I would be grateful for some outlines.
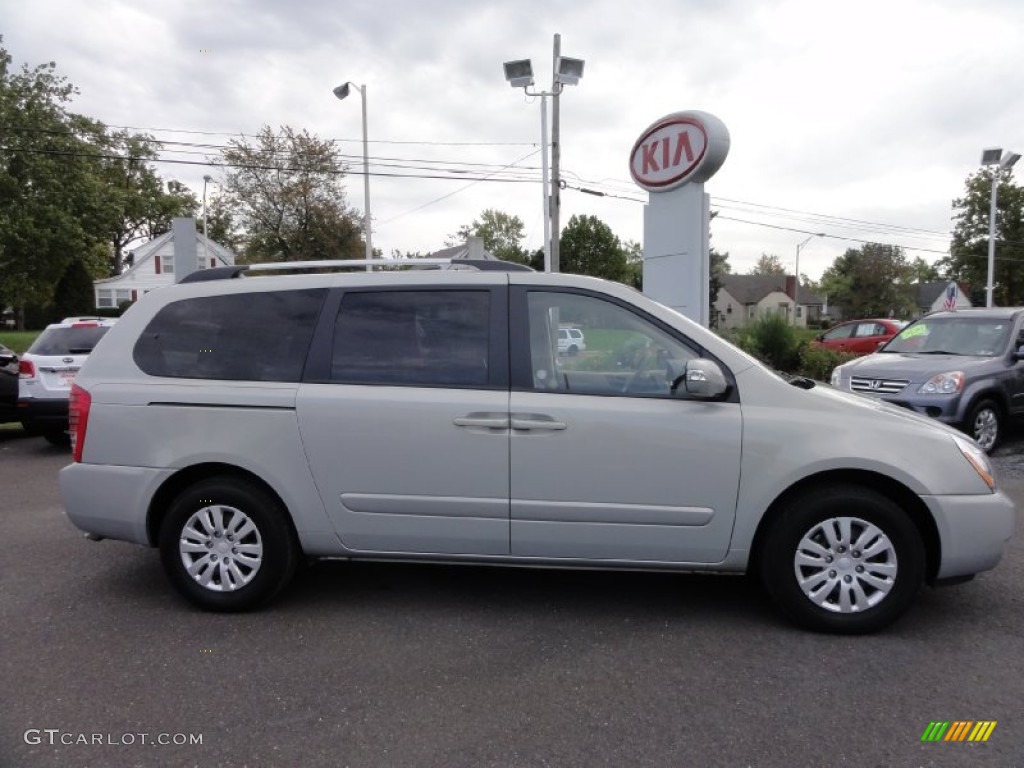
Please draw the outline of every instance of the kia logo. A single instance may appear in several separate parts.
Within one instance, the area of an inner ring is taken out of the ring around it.
[[[647,127],[633,146],[629,159],[631,176],[638,185],[651,192],[667,192],[687,182],[702,183],[712,176],[722,164],[728,152],[730,141],[727,129],[719,119],[708,113],[697,111],[671,113]]]
[[[639,185],[658,188],[672,185],[686,178],[702,158],[707,147],[707,137],[702,125],[692,118],[676,118],[656,126],[641,137],[635,146],[631,158],[631,175]]]
[[[62,362],[69,364],[74,362],[74,358],[72,357],[66,357],[62,358]]]

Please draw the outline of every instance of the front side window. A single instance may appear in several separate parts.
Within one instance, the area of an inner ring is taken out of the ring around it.
[[[849,324],[836,327],[826,332],[822,338],[827,341],[831,341],[849,338],[855,326]]]
[[[608,395],[642,395],[671,396],[671,383],[681,373],[686,362],[699,356],[697,351],[658,326],[627,308],[606,300],[586,295],[543,291],[533,291],[528,294],[529,350],[533,389],[537,391]],[[586,341],[586,348],[572,355],[559,348],[560,325],[571,324]]]
[[[168,304],[156,314],[136,343],[133,354],[136,364],[146,373],[153,376],[223,380],[296,382],[300,380],[317,319],[326,294],[326,289],[240,293],[187,299]]]
[[[488,360],[490,341],[490,292],[478,290],[438,290],[349,292],[344,296],[335,324],[331,373],[331,380],[336,383],[447,387],[485,387],[489,382]]]

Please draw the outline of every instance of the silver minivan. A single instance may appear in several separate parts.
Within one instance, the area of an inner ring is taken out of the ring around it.
[[[158,548],[171,583],[188,599],[204,609],[234,611],[262,605],[286,586],[301,558],[395,559],[452,563],[753,573],[789,618],[813,630],[852,633],[876,631],[904,613],[923,586],[963,581],[996,565],[1015,527],[1016,509],[998,485],[985,453],[966,435],[902,409],[803,380],[787,381],[703,327],[619,284],[578,276],[536,273],[489,262],[486,270],[413,270],[247,277],[242,266],[205,271],[201,281],[149,293],[107,333],[76,377],[71,394],[73,461],[59,476],[68,518],[93,539],[118,539]],[[573,357],[559,356],[558,329],[586,324],[588,347]]]

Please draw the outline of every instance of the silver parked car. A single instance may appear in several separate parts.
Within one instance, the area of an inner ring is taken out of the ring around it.
[[[537,273],[484,261],[479,270],[425,270],[243,277],[244,266],[205,271],[201,281],[149,293],[107,333],[76,377],[70,396],[74,462],[59,477],[69,519],[93,539],[113,538],[158,548],[171,583],[190,601],[208,610],[243,610],[262,604],[285,587],[301,557],[326,557],[757,574],[784,613],[810,629],[852,633],[876,631],[906,612],[922,585],[962,581],[996,565],[1015,527],[1015,508],[999,488],[986,456],[972,440],[952,429],[886,403],[780,377],[703,327],[623,286],[587,277]],[[587,355],[559,358],[558,326],[587,320]]]

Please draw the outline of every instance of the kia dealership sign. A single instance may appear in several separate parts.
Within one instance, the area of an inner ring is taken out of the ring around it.
[[[730,142],[728,131],[722,121],[709,113],[698,111],[684,111],[668,115],[655,122],[644,131],[634,145],[630,157],[630,170],[633,180],[641,187],[650,192],[666,192],[689,182],[702,183],[711,177],[720,168],[728,153]]]

